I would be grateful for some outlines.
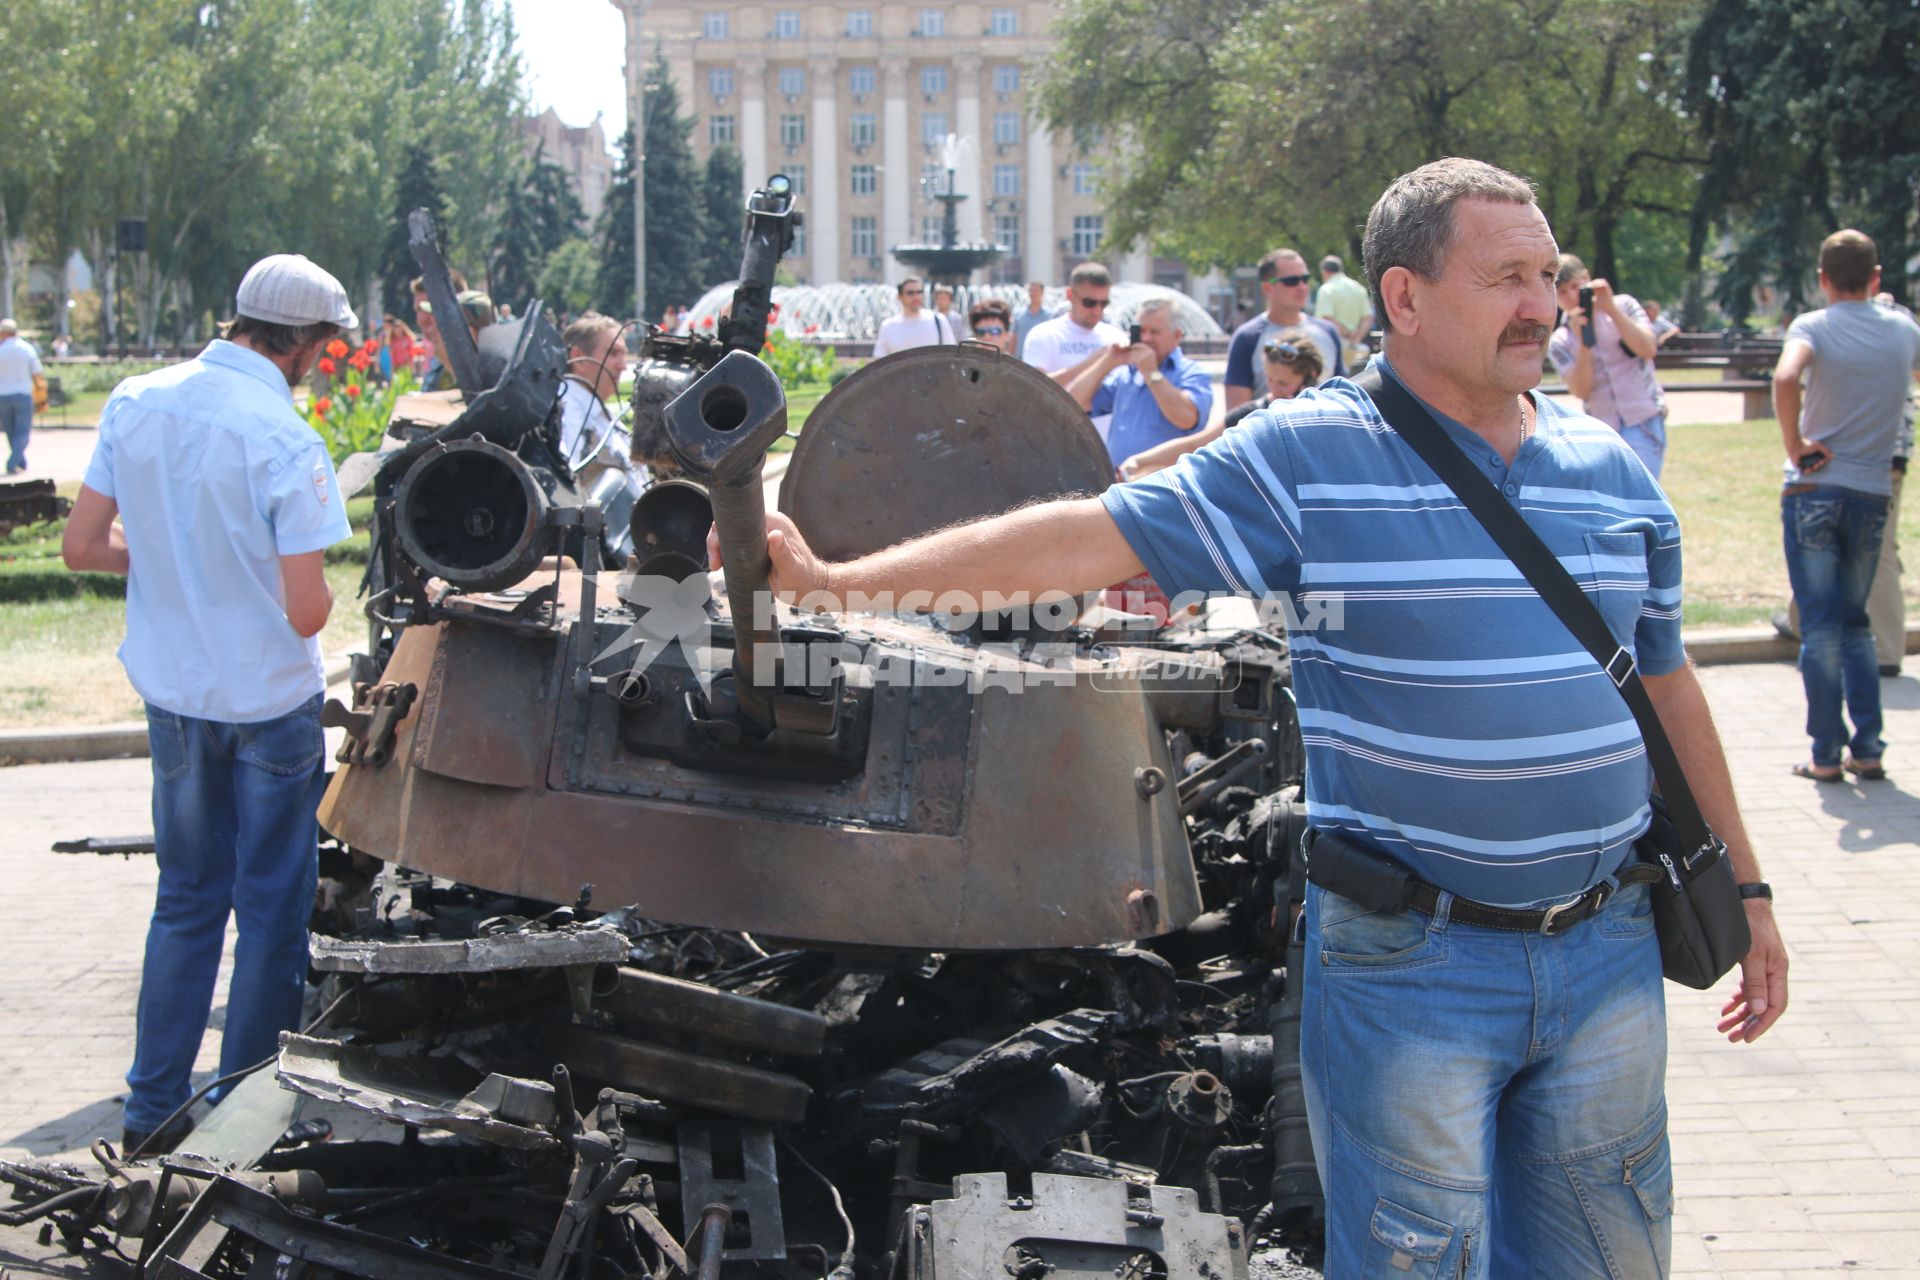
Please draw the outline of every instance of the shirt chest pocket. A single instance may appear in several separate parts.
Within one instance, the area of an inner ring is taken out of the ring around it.
[[[1591,576],[1581,584],[1599,607],[1611,633],[1620,644],[1631,648],[1649,586],[1645,538],[1636,532],[1587,532],[1584,536],[1591,567]]]

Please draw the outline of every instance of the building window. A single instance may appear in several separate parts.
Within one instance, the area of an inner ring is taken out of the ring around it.
[[[787,175],[790,181],[792,194],[796,196],[804,196],[806,189],[806,166],[803,164],[785,165],[782,171]]]
[[[726,39],[729,34],[729,15],[725,12],[708,12],[703,15],[703,34],[706,39]]]
[[[1021,126],[1020,115],[1016,112],[1001,111],[994,113],[993,126],[994,143],[1001,145],[1014,145],[1019,143],[1021,136]]]
[[[1073,164],[1071,170],[1072,190],[1075,195],[1098,195],[1101,167],[1097,165],[1081,162]]]
[[[850,114],[849,131],[849,144],[855,146],[863,146],[872,145],[875,141],[877,132],[876,115],[872,112],[854,112]]]
[[[1073,228],[1071,242],[1073,256],[1087,258],[1097,252],[1103,235],[1104,221],[1102,215],[1076,215],[1073,220]]]
[[[858,95],[869,95],[876,91],[876,69],[871,66],[852,66],[848,72],[848,88],[851,93]]]
[[[800,113],[782,113],[779,118],[779,133],[781,144],[788,146],[799,146],[806,142],[805,115]]]
[[[930,147],[940,145],[948,132],[946,114],[939,112],[923,113],[921,120],[922,126],[921,133],[923,145]]]
[[[875,166],[870,164],[856,164],[851,167],[851,194],[855,196],[872,195],[876,193],[877,187]]]
[[[1018,92],[1020,87],[1020,69],[1017,65],[1001,64],[993,68],[993,88],[996,93],[1011,93]]]
[[[798,39],[801,34],[801,14],[795,10],[781,10],[776,12],[775,37],[779,39]]]
[[[805,90],[805,73],[803,69],[795,67],[784,67],[778,70],[777,79],[779,92],[791,99],[803,94]]]
[[[731,114],[717,114],[709,116],[709,145],[733,144],[735,140],[735,117]]]
[[[993,195],[998,196],[1018,196],[1020,192],[1020,177],[1019,166],[1015,164],[997,164],[993,168]]]
[[[923,196],[930,201],[938,194],[945,190],[944,172],[939,164],[929,163],[921,166],[920,186]]]
[[[922,216],[921,223],[921,243],[932,245],[942,244],[943,238],[943,215],[929,215]]]
[[[1020,239],[1020,216],[1016,214],[1003,214],[995,214],[994,223],[994,236],[995,242],[1018,252]]]
[[[856,216],[851,219],[851,255],[856,258],[870,258],[878,256],[879,251],[876,224],[876,219],[871,216]]]
[[[734,85],[732,68],[710,68],[708,75],[708,92],[713,98],[723,100],[732,93]]]
[[[921,92],[929,96],[944,94],[947,90],[947,68],[943,65],[932,65],[921,68]]]
[[[990,34],[994,36],[1013,36],[1018,34],[1018,22],[1016,10],[1009,8],[996,8],[990,11]]]
[[[848,10],[847,17],[846,34],[850,37],[869,37],[873,34],[871,10]]]
[[[944,11],[935,9],[926,9],[921,12],[917,29],[920,36],[924,38],[940,37],[944,35]]]

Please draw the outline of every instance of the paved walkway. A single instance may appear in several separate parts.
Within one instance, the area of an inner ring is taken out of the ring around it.
[[[1920,679],[1886,681],[1894,782],[1818,787],[1786,773],[1803,748],[1799,680],[1787,665],[1708,668],[1702,676],[1729,747],[1740,795],[1771,880],[1792,957],[1792,1005],[1785,1019],[1757,1046],[1728,1047],[1712,1030],[1721,996],[1669,987],[1670,1089],[1679,1206],[1675,1222],[1675,1277],[1920,1276],[1920,763],[1907,764],[1899,745],[1920,742]],[[0,1156],[80,1153],[94,1135],[118,1132],[121,1077],[129,1058],[141,946],[154,878],[152,860],[56,856],[46,851],[53,838],[147,831],[147,763],[119,761],[0,770],[0,960]],[[0,1241],[0,1266],[28,1275],[40,1269]],[[211,1036],[200,1065],[209,1072],[216,1058]]]

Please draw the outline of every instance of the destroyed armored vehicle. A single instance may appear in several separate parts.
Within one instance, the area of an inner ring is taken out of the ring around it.
[[[445,426],[396,425],[405,443],[349,472],[371,476],[379,511],[367,611],[374,628],[352,701],[326,713],[346,734],[319,816],[332,841],[313,955],[319,1013],[161,1162],[96,1148],[103,1172],[14,1165],[0,1171],[77,1236],[104,1229],[136,1242],[148,1280],[329,1271],[368,1278],[755,1277],[891,1280],[1245,1277],[1256,1240],[1314,1253],[1321,1212],[1299,1087],[1295,966],[1301,756],[1283,639],[1216,609],[1161,625],[1073,600],[973,615],[801,611],[768,603],[764,463],[787,429],[781,385],[761,360],[773,268],[799,219],[779,179],[749,200],[741,285],[716,339],[647,333],[630,408],[635,452],[679,471],[636,501],[621,530],[562,448],[554,402],[566,355],[545,311],[449,343],[465,404]],[[1088,418],[1045,377],[991,349],[965,344],[892,355],[843,380],[816,409],[779,486],[779,508],[835,560],[1035,499],[1104,489],[1111,467]],[[416,214],[415,239],[436,308],[455,309],[429,225]],[[705,572],[709,524],[724,552],[724,578]]]

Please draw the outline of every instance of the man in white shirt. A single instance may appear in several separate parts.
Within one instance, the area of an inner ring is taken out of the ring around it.
[[[561,390],[561,448],[569,464],[578,473],[583,490],[598,497],[607,514],[606,544],[616,556],[624,554],[629,536],[626,514],[645,486],[643,468],[633,459],[631,431],[609,413],[605,401],[618,396],[619,382],[627,367],[628,354],[622,324],[612,318],[589,310],[571,322],[562,334],[568,346],[568,364]],[[606,480],[610,473],[619,475],[624,484],[616,489]]]
[[[956,343],[957,339],[950,321],[936,312],[923,310],[924,286],[920,279],[909,276],[897,285],[897,294],[902,308],[901,313],[883,322],[876,337],[872,354],[875,359],[897,352],[924,346]]]
[[[1028,333],[1022,359],[1067,387],[1079,373],[1100,360],[1107,348],[1128,345],[1126,333],[1103,319],[1111,294],[1111,276],[1102,264],[1087,261],[1073,268],[1067,288],[1068,308],[1064,314],[1038,324]]]
[[[36,348],[19,336],[16,322],[12,318],[0,319],[0,428],[4,429],[10,447],[6,475],[13,476],[26,471],[25,452],[30,434],[34,402],[34,377],[43,370]]]

